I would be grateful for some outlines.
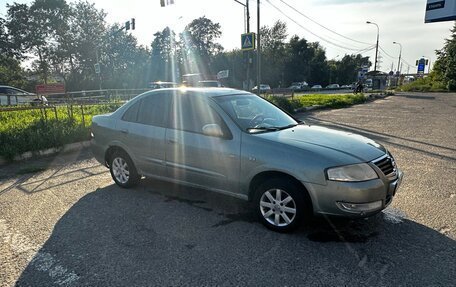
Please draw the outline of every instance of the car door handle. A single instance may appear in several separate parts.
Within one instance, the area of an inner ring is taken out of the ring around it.
[[[122,133],[127,134],[130,132],[126,129],[123,129],[119,131]]]
[[[168,143],[173,144],[175,144],[179,142],[175,139],[168,139]]]

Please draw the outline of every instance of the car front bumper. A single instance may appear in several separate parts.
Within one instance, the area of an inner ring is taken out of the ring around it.
[[[328,181],[326,185],[303,183],[307,189],[312,200],[313,208],[315,214],[341,216],[355,218],[360,218],[369,216],[379,212],[388,206],[391,202],[401,184],[403,177],[403,171],[397,170],[397,177],[391,180],[383,178],[362,182],[344,182]]]

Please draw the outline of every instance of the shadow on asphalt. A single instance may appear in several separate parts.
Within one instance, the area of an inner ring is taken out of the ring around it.
[[[353,221],[322,218],[312,220],[292,234],[280,234],[268,230],[258,223],[248,203],[225,196],[157,181],[144,179],[137,188],[128,191],[112,185],[91,192],[74,204],[56,224],[51,235],[23,272],[17,282],[16,286],[96,286],[245,285],[318,285],[340,286],[373,285],[448,286],[454,283],[456,246],[453,240],[427,227],[406,219],[402,213],[391,210],[367,219]]]

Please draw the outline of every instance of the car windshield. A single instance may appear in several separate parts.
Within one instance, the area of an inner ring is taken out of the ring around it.
[[[235,95],[216,97],[215,100],[221,107],[236,123],[243,130],[249,133],[254,133],[275,131],[295,126],[299,123],[286,113],[271,103],[253,94],[242,94],[240,95]]]

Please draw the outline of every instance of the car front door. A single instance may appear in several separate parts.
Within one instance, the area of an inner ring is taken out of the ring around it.
[[[170,178],[180,181],[222,191],[237,192],[239,187],[240,159],[240,131],[234,129],[230,130],[221,116],[216,110],[215,104],[188,93],[174,95],[172,107],[170,111],[170,127],[166,133],[166,141],[167,147],[166,151],[167,173]],[[211,136],[203,133],[203,127],[215,124],[221,128],[223,135],[217,136]]]

